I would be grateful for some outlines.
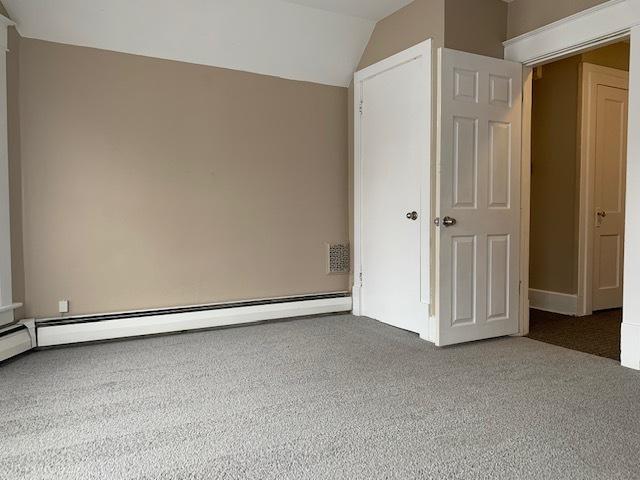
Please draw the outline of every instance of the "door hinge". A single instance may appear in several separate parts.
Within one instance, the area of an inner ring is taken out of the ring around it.
[[[363,284],[363,274],[361,271],[359,274],[360,284],[361,287]]]
[[[364,102],[362,99],[360,102],[359,109],[360,115],[363,115],[364,107]]]

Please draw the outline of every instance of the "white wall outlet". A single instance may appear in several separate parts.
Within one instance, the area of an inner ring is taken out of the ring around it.
[[[67,300],[62,300],[60,301],[59,302],[59,313],[68,313],[69,311],[69,301]]]

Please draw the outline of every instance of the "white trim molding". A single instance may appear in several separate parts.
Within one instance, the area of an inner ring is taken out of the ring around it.
[[[79,318],[42,321],[36,322],[38,347],[43,347],[160,334],[255,323],[264,321],[322,314],[349,312],[352,308],[352,299],[347,295],[338,297],[307,300],[302,298],[291,301],[244,306],[229,306],[221,305],[221,308],[175,313],[154,313],[143,316],[134,313],[130,315],[114,314],[103,319],[97,316]]]
[[[577,295],[568,294],[541,290],[531,288],[529,291],[529,296],[530,308],[550,312],[575,316],[577,311]]]
[[[529,284],[529,275],[530,267],[529,263],[530,239],[530,222],[531,184],[531,137],[533,90],[533,69],[529,67],[523,67],[522,112],[521,159],[521,180],[520,253],[520,272],[519,311],[520,315],[519,330],[519,336],[529,335],[530,313]]]
[[[636,325],[623,322],[621,329],[621,363],[624,367],[640,370],[640,325]]]
[[[640,25],[631,30],[631,42],[628,121],[627,168],[627,180],[626,203],[631,208],[626,208],[625,215],[625,253],[624,276],[623,313],[621,352],[621,362],[623,366],[640,370],[640,294],[640,253],[637,248],[640,243],[640,209],[632,207],[640,204],[640,134],[640,68]]]
[[[585,49],[612,42],[629,35],[629,30],[640,23],[640,0],[611,0],[509,40],[503,43],[505,50],[505,59],[519,62],[529,66],[540,64],[577,53]]]
[[[12,297],[11,245],[10,226],[10,203],[9,180],[8,147],[8,137],[7,98],[6,55],[8,32],[8,27],[14,23],[0,14],[0,309],[4,309],[0,324],[13,321],[13,315],[14,305]]]

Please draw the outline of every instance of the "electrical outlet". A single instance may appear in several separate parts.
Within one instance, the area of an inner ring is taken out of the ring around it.
[[[59,313],[68,313],[69,311],[69,301],[67,300],[62,300],[60,301],[59,302]]]

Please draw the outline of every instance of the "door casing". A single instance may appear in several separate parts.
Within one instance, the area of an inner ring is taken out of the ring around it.
[[[636,0],[612,0],[504,42],[506,59],[520,62],[524,65],[523,78],[523,108],[521,200],[521,258],[520,335],[527,335],[529,331],[529,267],[530,191],[532,90],[533,68],[556,60],[601,46],[631,38],[632,48],[630,63],[630,76],[640,78],[640,56],[634,53],[634,46],[640,39],[640,9]],[[623,366],[640,370],[640,324],[636,318],[640,312],[640,301],[625,293],[623,323],[622,327],[621,362]],[[640,124],[640,112],[633,108],[638,104],[634,87],[630,85],[628,152],[640,151],[640,142],[632,134],[633,126]],[[628,268],[632,266],[640,267],[640,257],[626,255],[624,281],[628,288],[640,284],[640,268]],[[626,232],[625,245],[629,245],[640,232],[637,216],[627,210],[625,224]],[[629,200],[637,197],[639,193],[627,188],[627,205],[632,204]],[[627,186],[636,174],[627,169]]]

